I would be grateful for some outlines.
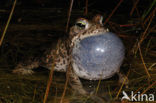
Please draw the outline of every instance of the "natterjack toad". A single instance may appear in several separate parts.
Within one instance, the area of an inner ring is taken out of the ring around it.
[[[54,70],[62,72],[66,72],[66,70],[69,74],[69,79],[70,83],[74,89],[77,89],[80,93],[85,94],[86,92],[83,88],[81,83],[79,79],[79,77],[85,79],[91,80],[95,80],[106,79],[111,77],[116,73],[120,74],[119,76],[122,81],[123,81],[122,77],[124,77],[119,71],[121,65],[124,58],[124,46],[121,40],[113,33],[109,32],[109,30],[103,27],[102,23],[102,19],[103,19],[101,15],[97,15],[90,21],[86,19],[82,18],[77,19],[76,24],[70,28],[69,37],[67,38],[61,38],[56,54],[55,53],[53,49],[48,49],[43,55],[43,56],[37,59],[29,60],[25,63],[19,63],[13,71],[13,73],[28,74],[29,74],[33,73],[32,69],[41,66],[51,69],[51,67],[53,63],[54,56],[56,57]],[[72,70],[67,70],[67,68]]]

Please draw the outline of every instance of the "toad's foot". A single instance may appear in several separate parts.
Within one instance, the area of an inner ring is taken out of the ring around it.
[[[119,77],[119,83],[122,84],[124,83],[126,86],[127,87],[128,87],[129,81],[126,75],[125,75],[120,72],[117,73]]]
[[[30,64],[25,65],[27,64],[23,64],[21,63],[17,65],[17,67],[11,72],[18,74],[25,75],[29,75],[34,73],[32,69],[36,68],[40,65],[39,64],[38,62],[33,62]]]
[[[35,73],[30,69],[18,68],[16,69],[15,69],[11,72],[18,74],[25,75],[29,75]]]

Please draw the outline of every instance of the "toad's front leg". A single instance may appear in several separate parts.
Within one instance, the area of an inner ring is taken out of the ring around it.
[[[79,78],[75,73],[73,70],[72,65],[71,67],[71,63],[70,66],[68,66],[66,74],[68,75],[66,76],[69,80],[69,84],[72,88],[74,90],[79,93],[85,95],[89,93],[84,89],[82,84]]]

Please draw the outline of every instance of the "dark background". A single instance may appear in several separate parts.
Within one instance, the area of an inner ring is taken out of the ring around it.
[[[17,7],[22,8],[37,8],[35,7],[42,8],[46,7],[51,8],[63,8],[67,9],[69,8],[70,0],[17,0]],[[112,10],[117,4],[120,0],[88,0],[89,10],[99,10],[104,12],[108,12],[112,11]],[[123,0],[122,4],[120,6],[119,10],[116,12],[122,12],[126,13],[130,11],[133,6],[133,2],[136,2],[136,0]],[[141,9],[143,11],[149,7],[150,3],[154,0],[140,0],[138,5],[137,6],[139,10]],[[73,9],[82,9],[80,10],[84,9],[86,0],[74,0]],[[8,8],[13,4],[11,3],[15,0],[0,0],[0,8]]]

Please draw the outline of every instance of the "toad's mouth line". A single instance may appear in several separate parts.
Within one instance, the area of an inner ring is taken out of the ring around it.
[[[75,45],[73,44],[76,43],[77,43],[84,39],[88,37],[91,37],[101,35],[106,35],[104,34],[110,30],[107,30],[103,31],[103,29],[98,29],[96,30],[91,33],[89,33],[85,35],[80,35],[82,36],[78,35],[76,36],[72,39],[72,43],[71,46]]]

